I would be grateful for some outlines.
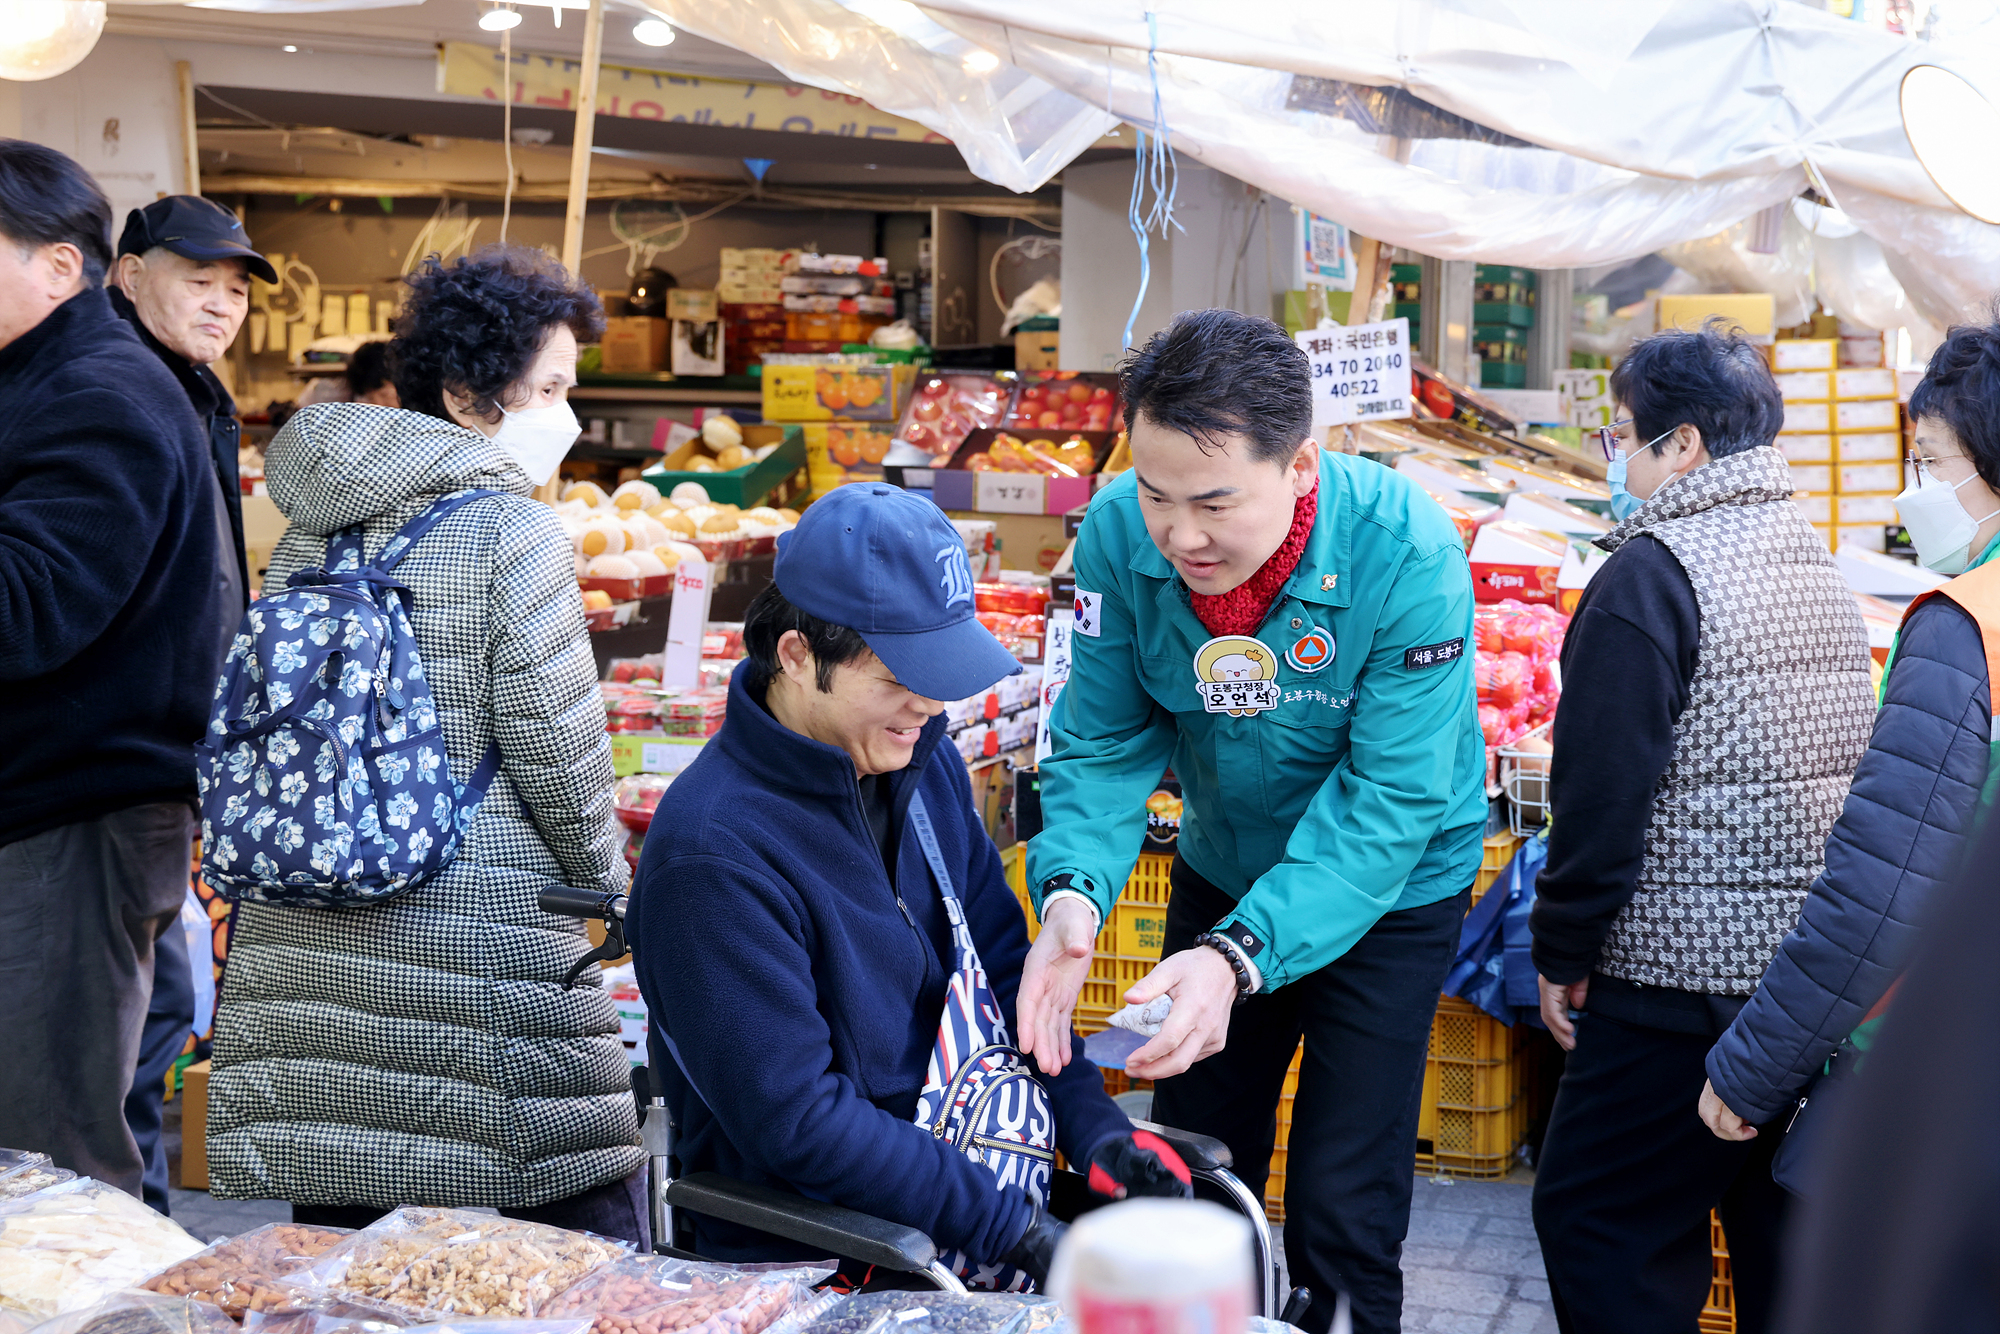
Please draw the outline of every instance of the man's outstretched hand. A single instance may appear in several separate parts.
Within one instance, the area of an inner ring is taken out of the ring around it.
[[[1230,1016],[1236,1000],[1236,976],[1229,960],[1217,950],[1198,945],[1168,957],[1125,993],[1126,1004],[1140,1006],[1165,993],[1173,997],[1173,1007],[1160,1032],[1128,1058],[1125,1070],[1135,1078],[1155,1080],[1184,1072],[1195,1062],[1225,1047]]]
[[[1071,1061],[1071,1018],[1094,953],[1094,915],[1084,903],[1066,896],[1049,905],[1040,931],[1025,960],[1017,1002],[1016,1035],[1021,1053],[1034,1058],[1045,1075],[1054,1077]]]

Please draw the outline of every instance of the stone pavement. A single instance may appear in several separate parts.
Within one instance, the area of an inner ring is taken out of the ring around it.
[[[1530,1212],[1533,1172],[1522,1167],[1505,1180],[1488,1182],[1416,1179],[1409,1235],[1403,1258],[1405,1281],[1404,1331],[1432,1334],[1554,1334],[1557,1328]]]
[[[1532,1171],[1520,1168],[1506,1180],[1487,1182],[1416,1179],[1404,1267],[1406,1284],[1403,1329],[1410,1334],[1555,1334],[1556,1326],[1529,1210]],[[289,1221],[289,1205],[281,1201],[222,1201],[202,1191],[173,1190],[170,1201],[171,1213],[186,1229],[205,1240],[239,1233],[265,1223]],[[178,1098],[168,1105],[164,1128],[173,1180],[178,1180],[180,1137]]]

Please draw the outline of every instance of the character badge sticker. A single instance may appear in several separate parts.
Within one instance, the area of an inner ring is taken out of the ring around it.
[[[1335,654],[1335,644],[1332,634],[1321,629],[1313,628],[1301,636],[1286,653],[1286,661],[1295,669],[1304,673],[1316,673],[1332,662]]]
[[[1194,661],[1198,692],[1203,699],[1205,711],[1250,718],[1278,706],[1281,694],[1275,681],[1276,663],[1274,652],[1255,637],[1244,636],[1221,636],[1207,641],[1197,651]]]

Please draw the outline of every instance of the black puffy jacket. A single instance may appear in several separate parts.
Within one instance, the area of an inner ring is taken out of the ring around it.
[[[1871,739],[1827,845],[1825,871],[1813,884],[1799,922],[1784,940],[1754,995],[1707,1056],[1706,1070],[1716,1092],[1732,1111],[1754,1125],[1772,1120],[1802,1090],[1844,1037],[1856,1027],[1906,965],[1927,910],[1959,864],[1989,770],[1993,721],[1985,653],[1979,629],[1969,614],[1945,597],[1935,595],[1912,613],[1903,628]]]

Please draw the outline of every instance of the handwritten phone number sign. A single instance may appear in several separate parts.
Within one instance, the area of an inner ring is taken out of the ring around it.
[[[1294,339],[1308,357],[1311,367],[1315,426],[1411,417],[1413,413],[1411,351],[1406,317],[1382,322],[1302,331]]]

